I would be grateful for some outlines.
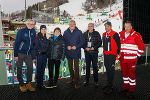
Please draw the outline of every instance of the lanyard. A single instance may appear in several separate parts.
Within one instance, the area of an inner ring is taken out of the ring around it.
[[[88,32],[88,38],[90,42],[92,37],[90,34],[93,34]]]
[[[108,34],[109,33],[106,33],[106,39]]]

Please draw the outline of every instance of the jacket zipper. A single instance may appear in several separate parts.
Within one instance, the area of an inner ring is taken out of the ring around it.
[[[51,59],[53,59],[53,43],[52,45],[52,50],[51,55]]]
[[[31,45],[31,39],[30,32],[29,30],[29,34],[30,42],[29,48],[27,54],[28,56],[29,52]]]
[[[108,51],[110,51],[110,42],[108,42]]]

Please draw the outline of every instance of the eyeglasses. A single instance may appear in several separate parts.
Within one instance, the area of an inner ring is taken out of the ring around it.
[[[28,23],[28,25],[33,26],[36,24],[32,24]]]

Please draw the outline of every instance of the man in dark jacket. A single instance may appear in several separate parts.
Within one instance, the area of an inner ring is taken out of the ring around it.
[[[14,60],[16,61],[17,69],[17,78],[19,82],[20,86],[20,90],[23,92],[27,92],[27,90],[31,91],[35,91],[35,87],[34,89],[31,85],[32,78],[33,68],[33,63],[31,53],[32,42],[35,37],[36,33],[34,28],[35,24],[36,23],[32,20],[28,20],[26,23],[27,27],[24,28],[18,31],[15,41],[14,46]],[[25,62],[27,66],[27,83],[25,86],[24,81],[22,77],[23,76],[22,71],[23,62]]]
[[[92,62],[93,69],[93,73],[95,85],[95,87],[98,87],[98,82],[97,84],[98,80],[98,69],[97,65],[98,61],[98,48],[101,46],[102,42],[101,37],[99,33],[100,32],[95,31],[94,26],[94,24],[93,23],[89,23],[88,25],[88,29],[84,34],[83,36],[86,42],[84,46],[85,55],[86,65],[86,83],[85,81],[84,86],[87,86],[89,83],[90,74],[90,70],[91,62]]]
[[[103,89],[104,89],[104,93],[109,94],[111,94],[113,89],[113,82],[114,76],[115,66],[116,56],[119,55],[120,51],[120,39],[118,33],[112,30],[112,26],[111,21],[110,23],[109,21],[105,23],[105,28],[106,32],[104,33],[103,34],[103,46],[104,60],[104,64],[106,68],[107,75],[107,79],[108,83]]]
[[[85,41],[84,40],[82,33],[76,26],[76,25],[75,21],[72,20],[71,22],[70,20],[69,27],[64,33],[65,45],[65,54],[67,58],[69,66],[70,76],[71,76],[71,80],[68,82],[66,82],[70,84],[74,83],[75,84],[75,88],[79,88],[78,84],[79,76],[79,60],[81,57],[81,49]],[[73,65],[75,70],[75,72],[74,74]],[[74,65],[73,64],[74,61]]]

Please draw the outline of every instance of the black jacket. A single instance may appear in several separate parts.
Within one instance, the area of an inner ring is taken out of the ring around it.
[[[98,49],[102,44],[101,36],[100,36],[99,32],[95,31],[94,29],[92,33],[90,33],[91,35],[91,39],[89,40],[89,31],[86,31],[83,35],[84,38],[86,43],[84,45],[84,51],[86,47],[87,49],[88,45],[87,47],[89,41],[91,42],[91,47],[94,47],[94,50],[92,51],[88,51],[91,53],[98,53]],[[85,52],[86,52],[86,51],[85,50]]]
[[[62,35],[61,35],[57,37],[55,41],[54,38],[54,36],[50,37],[49,40],[50,41],[48,49],[48,58],[51,59],[58,60],[62,59],[63,60],[64,59],[65,51],[65,41]]]

